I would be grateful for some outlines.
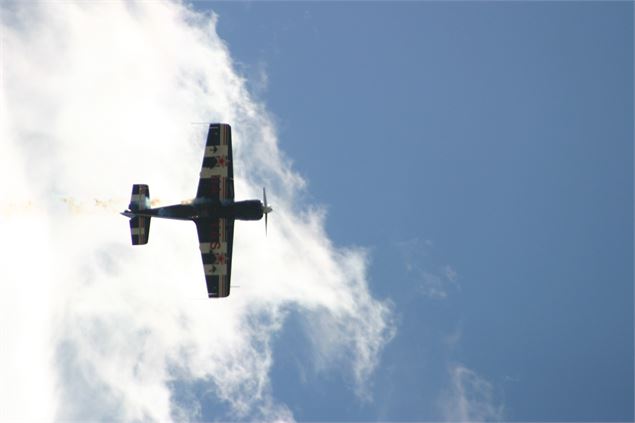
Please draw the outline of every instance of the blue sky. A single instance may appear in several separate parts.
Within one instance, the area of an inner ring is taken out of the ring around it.
[[[633,2],[237,2],[68,2],[3,2],[0,17],[0,178],[0,233],[0,399],[4,421],[31,421],[620,421],[633,420]],[[240,222],[235,229],[231,296],[222,301],[207,301],[194,225],[153,219],[150,243],[142,248],[131,247],[128,223],[119,213],[127,206],[132,183],[150,184],[153,204],[173,204],[195,195],[206,127],[192,122],[230,122],[237,199],[259,198],[264,184],[274,208],[266,237],[261,222]]]
[[[280,146],[309,183],[305,201],[321,203],[328,209],[327,233],[338,245],[366,247],[371,257],[369,281],[373,295],[392,301],[397,323],[397,335],[386,347],[374,377],[373,402],[359,403],[344,376],[302,373],[307,354],[299,340],[303,316],[294,314],[277,342],[273,381],[274,395],[289,405],[298,420],[436,420],[444,418],[439,399],[452,387],[450,368],[460,362],[492,386],[491,402],[503,406],[505,420],[628,420],[633,418],[633,7],[629,2],[321,3],[222,3],[195,3],[196,8],[218,12],[217,30],[251,89],[273,116],[279,131]]]

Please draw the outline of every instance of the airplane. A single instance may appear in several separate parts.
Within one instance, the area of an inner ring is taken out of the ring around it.
[[[209,127],[197,192],[195,199],[180,204],[151,208],[149,186],[144,184],[133,184],[129,208],[120,214],[129,217],[132,245],[145,245],[148,241],[151,217],[193,221],[196,225],[207,288],[208,298],[229,297],[230,291],[234,220],[259,220],[265,217],[265,232],[267,228],[267,215],[274,210],[267,204],[266,192],[263,187],[263,203],[259,200],[234,201],[233,165],[232,158],[231,129],[230,124],[212,123]]]

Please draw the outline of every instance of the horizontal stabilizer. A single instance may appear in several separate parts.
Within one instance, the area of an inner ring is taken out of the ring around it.
[[[147,216],[135,216],[130,219],[130,227],[131,233],[132,245],[142,245],[147,244],[149,236],[150,224],[151,217]]]
[[[129,209],[133,211],[137,210],[141,210],[150,208],[150,199],[149,186],[144,184],[134,184],[132,190],[131,198],[129,206]]]

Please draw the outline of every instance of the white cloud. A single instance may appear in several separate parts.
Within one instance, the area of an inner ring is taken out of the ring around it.
[[[263,106],[254,102],[245,88],[245,81],[234,71],[229,51],[215,31],[215,18],[195,13],[182,5],[168,2],[108,2],[52,2],[3,4],[2,17],[2,80],[0,104],[0,178],[0,247],[0,316],[3,346],[0,352],[0,391],[3,420],[176,420],[199,418],[200,404],[179,405],[171,388],[176,380],[202,380],[218,400],[230,405],[233,418],[292,419],[292,411],[276,399],[270,384],[273,335],[283,327],[287,310],[293,307],[310,316],[311,328],[307,335],[316,347],[316,364],[326,367],[347,363],[356,391],[363,396],[382,349],[392,335],[389,306],[372,298],[366,282],[366,256],[362,250],[336,248],[325,233],[321,209],[301,209],[294,201],[305,184],[278,149],[276,131]],[[263,183],[276,210],[269,223],[269,236],[265,238],[262,222],[237,222],[233,282],[241,286],[227,300],[207,301],[194,227],[191,223],[154,220],[148,246],[130,247],[127,221],[113,211],[125,208],[132,183],[149,183],[152,195],[170,203],[194,196],[206,127],[188,122],[221,121],[232,123],[237,198],[258,198]]]
[[[441,400],[441,405],[447,421],[456,422],[499,421],[503,419],[503,406],[497,403],[492,384],[480,376],[472,370],[460,364],[455,364],[450,369],[450,381],[451,385],[449,391],[444,393]]]

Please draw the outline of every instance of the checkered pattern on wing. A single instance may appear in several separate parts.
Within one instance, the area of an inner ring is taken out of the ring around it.
[[[233,172],[233,164],[231,134],[231,127],[227,124],[211,124],[209,128],[207,139],[197,192],[197,198],[210,198],[214,200],[234,200]]]
[[[230,219],[200,219],[195,221],[197,228],[199,243],[209,297],[224,297],[228,296],[230,291],[231,269],[232,250],[233,242],[233,227],[234,221]]]

